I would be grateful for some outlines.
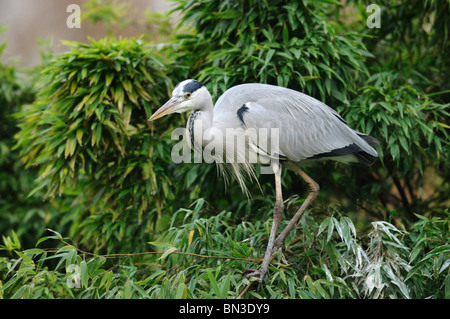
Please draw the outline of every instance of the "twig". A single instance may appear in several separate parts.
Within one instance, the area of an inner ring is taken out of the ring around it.
[[[136,256],[145,255],[164,254],[164,252],[151,252],[129,253],[103,254],[97,254],[82,250],[82,249],[78,248],[64,240],[65,239],[60,239],[60,241],[67,245],[72,247],[78,251],[79,253],[89,255],[98,258],[98,257],[109,258],[131,257]],[[209,258],[222,259],[237,260],[255,262],[262,262],[262,259],[258,258],[241,258],[237,257],[215,256],[210,256],[185,252],[175,251],[170,254],[191,256],[203,258]]]

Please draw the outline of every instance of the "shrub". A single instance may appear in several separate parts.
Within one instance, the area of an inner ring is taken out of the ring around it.
[[[173,185],[170,172],[171,165],[169,144],[171,132],[167,129],[157,130],[146,122],[154,109],[167,96],[170,80],[166,78],[162,58],[137,39],[110,41],[104,40],[97,41],[91,40],[90,44],[65,42],[71,48],[69,52],[56,56],[42,72],[41,90],[36,101],[19,113],[21,131],[16,135],[21,157],[28,167],[39,166],[40,172],[36,187],[31,194],[43,190],[48,198],[65,193],[77,195],[74,205],[82,207],[72,226],[73,231],[84,229],[76,234],[86,242],[101,247],[109,240],[108,251],[116,247],[111,241],[120,242],[122,238],[138,232],[142,235],[151,222],[155,223],[162,205],[162,198],[173,198]]]
[[[328,21],[323,9],[323,3],[319,5],[312,2],[268,1],[223,1],[205,1],[201,3],[189,1],[180,1],[177,10],[181,10],[182,16],[181,24],[194,26],[196,34],[189,37],[185,35],[179,40],[185,50],[196,54],[194,68],[199,78],[212,88],[214,93],[222,92],[234,85],[249,82],[257,82],[273,84],[297,89],[330,103],[349,103],[349,94],[355,90],[355,80],[367,73],[364,60],[371,55],[365,48],[359,36],[353,33],[338,34]]]
[[[448,151],[449,145],[449,127],[444,120],[450,116],[449,105],[436,102],[426,94],[406,84],[401,85],[398,73],[392,71],[373,74],[370,78],[366,86],[361,88],[361,94],[353,100],[351,105],[338,108],[352,127],[378,138],[383,146],[378,149],[382,166],[378,170],[379,174],[385,170],[386,174],[383,178],[392,180],[400,196],[399,201],[393,205],[403,204],[407,211],[406,218],[415,218],[414,213],[424,213],[433,210],[437,213],[441,213],[446,207],[445,200],[450,195],[446,180],[436,181],[435,192],[425,199],[418,186],[423,184],[423,180],[426,169],[433,171],[434,169],[445,172],[444,168],[450,160]],[[391,200],[387,198],[390,187],[379,193],[380,198],[385,207]]]
[[[55,210],[46,202],[42,201],[42,196],[28,197],[28,193],[32,190],[33,180],[37,177],[37,170],[26,170],[20,160],[19,151],[14,148],[15,143],[14,136],[18,131],[17,125],[20,120],[12,115],[21,109],[22,105],[33,102],[36,94],[33,73],[19,70],[13,61],[8,61],[1,56],[6,46],[6,42],[0,45],[0,153],[0,233],[4,234],[9,233],[12,229],[16,229],[16,234],[24,245],[33,245],[42,234],[50,217],[55,214]],[[2,29],[0,25],[0,34]]]
[[[255,278],[245,279],[243,271],[260,263],[259,257],[265,248],[261,243],[267,239],[270,229],[270,220],[236,223],[231,212],[224,211],[212,217],[205,216],[205,202],[200,198],[192,209],[182,209],[176,212],[184,216],[183,222],[177,226],[175,215],[172,219],[172,225],[157,241],[148,243],[158,250],[134,254],[96,255],[79,249],[76,244],[54,231],[39,240],[35,249],[15,250],[14,257],[3,259],[0,265],[0,273],[4,279],[0,288],[0,295],[6,298],[233,298],[241,297],[252,298],[450,298],[450,257],[448,215],[446,220],[438,218],[422,218],[408,231],[403,231],[386,222],[374,222],[369,233],[360,237],[351,219],[340,216],[335,212],[319,223],[309,213],[301,218],[299,234],[290,234],[286,244],[291,253],[278,252],[271,262],[270,271],[259,293],[251,288]],[[64,244],[56,249],[40,249],[39,244],[53,239]],[[48,266],[52,259],[57,266]]]

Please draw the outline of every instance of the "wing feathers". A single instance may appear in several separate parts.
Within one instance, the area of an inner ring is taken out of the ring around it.
[[[304,159],[345,156],[351,154],[361,154],[363,161],[368,162],[372,157],[376,157],[377,153],[371,146],[377,144],[377,140],[369,136],[352,130],[338,113],[323,103],[305,94],[292,90],[280,87],[262,84],[244,84],[232,88],[227,91],[219,98],[214,109],[214,124],[223,126],[230,125],[238,128],[244,124],[245,128],[266,129],[274,128],[279,130],[279,153],[285,156],[290,160],[299,162]],[[232,117],[237,122],[233,123]]]

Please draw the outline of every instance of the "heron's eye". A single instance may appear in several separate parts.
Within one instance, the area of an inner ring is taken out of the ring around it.
[[[186,100],[187,99],[191,97],[191,93],[186,93],[185,96]]]

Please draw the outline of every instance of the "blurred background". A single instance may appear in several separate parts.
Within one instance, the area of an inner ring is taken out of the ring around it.
[[[147,17],[153,13],[166,13],[174,7],[173,3],[163,0],[137,0],[104,2],[100,1],[90,1],[89,7],[83,7],[88,0],[17,0],[0,0],[0,24],[7,28],[5,32],[0,34],[0,43],[7,41],[7,45],[3,53],[3,58],[13,58],[17,60],[18,66],[29,68],[35,67],[40,61],[40,51],[45,45],[53,52],[57,53],[67,50],[66,46],[61,45],[60,40],[86,42],[88,36],[97,39],[104,37],[105,33],[112,32],[117,36],[137,37],[145,31],[148,21],[143,13],[147,13]],[[82,9],[82,28],[68,28],[65,22],[71,13],[66,11],[69,4],[78,4]],[[109,25],[105,23],[97,23],[93,21],[100,19],[102,14],[110,17],[109,21],[114,20],[114,25]],[[95,12],[96,17],[91,16],[89,9],[103,4],[107,4],[103,9]],[[122,24],[116,24],[117,20],[122,20]]]

